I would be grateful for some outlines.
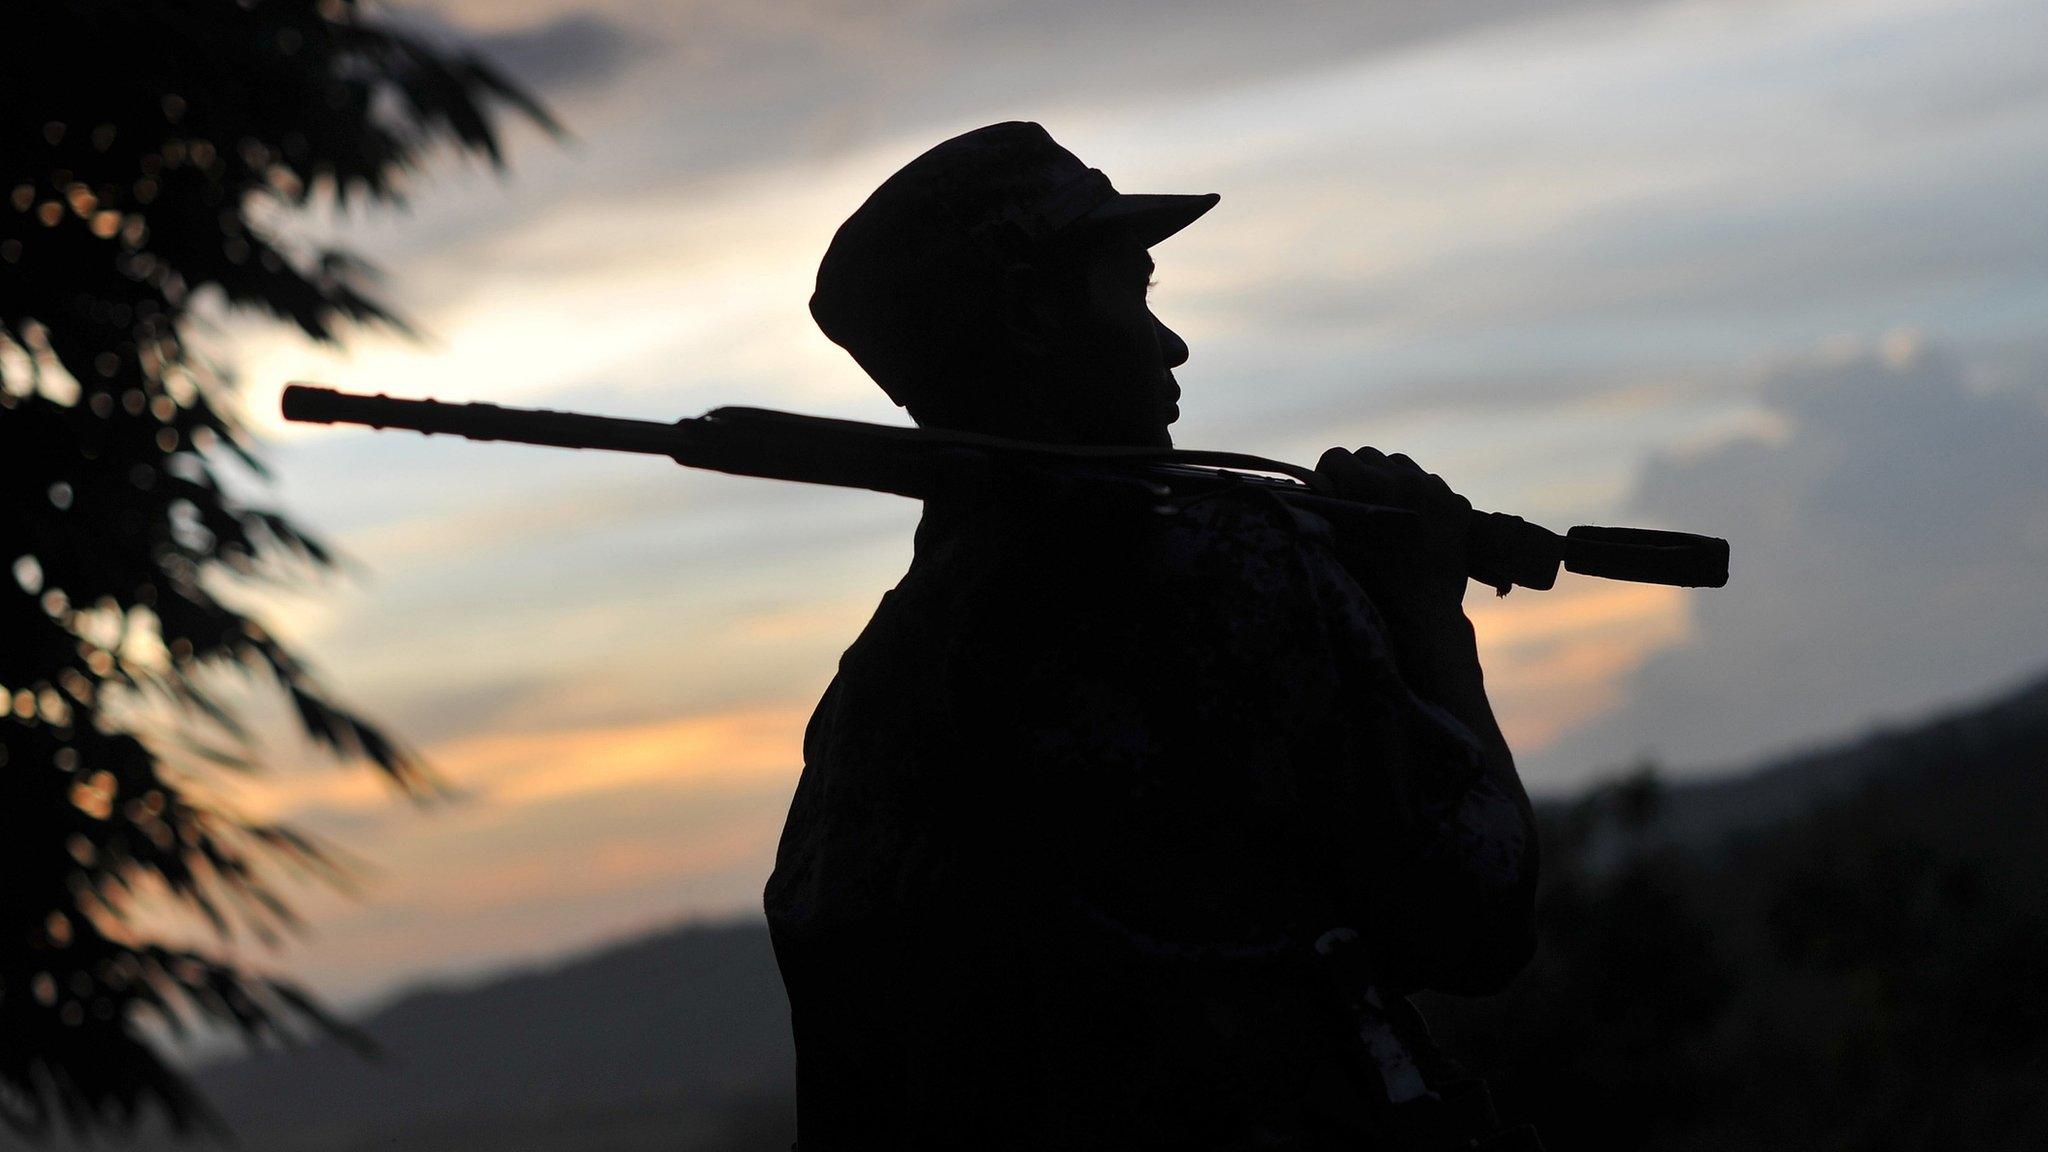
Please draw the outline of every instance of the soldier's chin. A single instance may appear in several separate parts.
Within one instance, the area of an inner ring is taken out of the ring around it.
[[[1169,404],[1160,407],[1155,415],[1143,422],[1135,429],[1139,437],[1130,441],[1134,446],[1147,447],[1171,447],[1171,437],[1169,426],[1177,420],[1179,415],[1177,406]]]
[[[1083,437],[1084,441],[1103,446],[1146,447],[1171,447],[1168,426],[1178,418],[1178,407],[1169,403],[1143,405],[1118,412],[1102,414]]]

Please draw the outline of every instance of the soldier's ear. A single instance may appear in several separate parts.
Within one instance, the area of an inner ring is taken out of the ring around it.
[[[1000,312],[1005,336],[1013,350],[1023,355],[1034,357],[1046,357],[1058,343],[1062,331],[1061,314],[1047,289],[1043,271],[1029,263],[1018,263],[1005,268],[1000,281]]]

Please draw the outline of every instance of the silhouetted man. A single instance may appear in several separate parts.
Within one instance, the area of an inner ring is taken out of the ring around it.
[[[1420,510],[1425,528],[1397,550],[1338,536],[1325,521],[1253,493],[1207,497],[1162,515],[1066,492],[928,501],[910,569],[845,656],[805,736],[805,764],[765,899],[796,1028],[801,1152],[853,1149],[1373,1148],[1389,1101],[1431,1095],[1432,1058],[1401,993],[1494,989],[1529,956],[1535,857],[1531,812],[1486,698],[1462,598],[1465,501],[1402,457],[1332,449],[1318,466],[1351,496]],[[1123,195],[1033,124],[1007,122],[947,140],[891,176],[839,230],[820,268],[813,316],[919,424],[1071,444],[1168,445],[1187,346],[1148,309],[1149,248],[1205,213],[1217,196]],[[1365,1026],[1342,1012],[1315,943],[1336,927],[1357,932],[1363,959],[1344,998],[1378,1012]]]

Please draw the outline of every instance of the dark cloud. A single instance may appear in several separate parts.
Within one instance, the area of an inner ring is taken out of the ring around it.
[[[388,718],[394,731],[402,732],[406,739],[419,746],[495,730],[502,725],[507,712],[546,687],[540,675],[525,674],[517,676],[481,679],[471,682],[411,692],[395,701],[380,714]]]
[[[455,51],[478,53],[522,87],[550,98],[568,91],[596,86],[618,79],[633,63],[662,53],[664,40],[648,28],[594,12],[578,11],[530,24],[485,30],[475,26],[458,8],[428,3],[380,14],[383,20]]]
[[[610,81],[636,59],[659,51],[659,40],[593,13],[575,13],[529,28],[473,36],[472,45],[522,83],[545,93]]]
[[[2048,603],[2041,595],[2041,574],[2048,566],[2048,390],[1972,391],[1959,364],[1937,351],[1894,349],[1891,354],[1783,370],[1765,382],[1761,398],[1783,435],[1742,439],[1696,455],[1654,458],[1639,476],[1635,510],[1661,524],[1726,535],[1734,549],[1730,587],[1694,594],[1695,639],[1652,660],[1628,684],[1624,708],[1531,759],[1538,779],[1558,779],[1651,751],[1677,769],[1715,766],[1996,689],[2048,665]]]
[[[963,55],[974,52],[987,72],[1050,92],[1088,90],[1155,95],[1177,92],[1212,93],[1217,87],[1297,75],[1342,62],[1381,55],[1487,27],[1514,24],[1565,11],[1645,7],[1643,0],[1546,0],[1540,3],[1513,3],[1506,0],[1441,0],[1421,5],[1404,0],[1284,0],[1269,4],[1247,4],[1237,0],[1192,0],[1166,5],[1153,0],[1067,0],[1059,3],[960,4],[944,6],[937,21],[929,5],[915,5],[921,29],[907,29]]]
[[[1504,26],[1565,11],[1641,8],[1647,0],[1548,0],[1534,4],[1463,0],[1416,4],[1401,0],[1290,0],[1272,5],[1206,0],[1167,5],[1151,0],[1058,0],[1052,3],[995,3],[919,0],[847,0],[795,3],[754,0],[707,0],[687,5],[631,1],[611,6],[628,17],[572,15],[533,30],[485,35],[480,42],[531,83],[542,84],[557,55],[565,63],[623,48],[611,64],[630,63],[639,43],[653,44],[635,98],[660,101],[662,126],[634,154],[643,176],[705,178],[767,160],[844,155],[887,135],[919,127],[951,132],[998,119],[1049,116],[1136,99],[1209,98],[1223,88],[1300,75],[1497,25]],[[442,0],[442,26],[481,26],[492,17],[486,4]]]
[[[1311,265],[1242,291],[1229,303],[1237,320],[1315,336],[1376,331],[1415,339],[1448,332],[1467,339],[1474,330],[1516,331],[1552,340],[1577,325],[1611,342],[1615,330],[1667,332],[1663,355],[1709,323],[1719,343],[1728,329],[1796,338],[1815,329],[1816,314],[1854,309],[1864,314],[1924,315],[2037,288],[2048,261],[2048,215],[2031,210],[2048,175],[2048,154],[1954,154],[1976,165],[1962,170],[1908,170],[1898,179],[1850,189],[1832,181],[1759,199],[1735,195],[1750,179],[1731,171],[1702,191],[1645,193],[1503,241],[1448,251],[1403,274],[1379,275]]]
[[[1930,31],[1933,38],[1946,37],[1966,66],[1946,68],[1937,85],[1920,82],[1926,77],[1887,67],[1882,88],[1840,93],[1838,106],[1848,119],[1876,137],[1895,138],[1902,129],[1965,130],[1988,119],[2025,116],[2037,123],[2048,106],[2048,71],[2040,68],[2038,46],[2048,35],[2048,8],[2038,4],[2007,4],[1996,10],[2003,35],[1991,44],[1968,36],[1969,20],[1983,17],[1984,11],[1929,16],[1941,26]]]

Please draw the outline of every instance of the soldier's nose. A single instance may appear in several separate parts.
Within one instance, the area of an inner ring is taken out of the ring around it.
[[[1158,332],[1159,345],[1167,368],[1179,367],[1189,359],[1189,348],[1185,341],[1174,331],[1155,319]]]

